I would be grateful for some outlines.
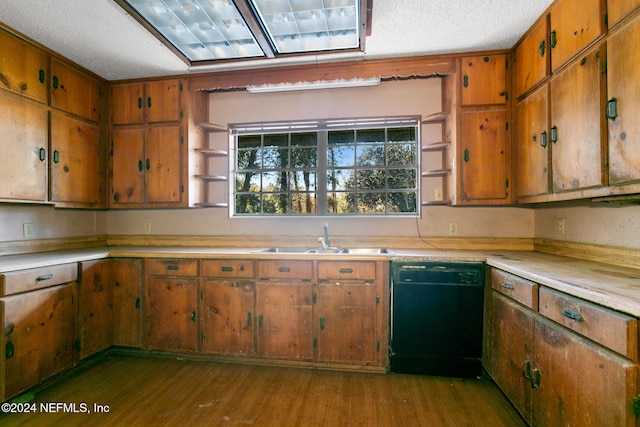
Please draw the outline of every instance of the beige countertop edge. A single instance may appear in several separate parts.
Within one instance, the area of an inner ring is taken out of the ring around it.
[[[384,259],[397,260],[408,259],[419,260],[432,259],[443,260],[486,261],[488,265],[501,269],[551,288],[640,318],[640,270],[531,251],[422,250],[418,249],[393,249],[393,254],[369,255],[365,256],[357,254],[304,254],[256,253],[257,248],[164,247],[150,246],[114,246],[20,255],[0,256],[0,273],[10,271],[42,267],[55,264],[96,260],[108,257],[192,258],[209,259],[231,258],[244,259],[313,259],[342,260],[356,258],[377,260]]]

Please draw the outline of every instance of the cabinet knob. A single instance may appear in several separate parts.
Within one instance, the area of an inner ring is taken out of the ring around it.
[[[538,46],[538,54],[540,57],[544,57],[545,54],[546,46],[545,40],[541,40]]]
[[[6,359],[13,357],[14,353],[14,343],[13,345],[12,341],[7,341],[7,342],[5,345],[5,355]]]
[[[614,97],[607,102],[606,111],[606,113],[607,119],[614,120],[617,118],[617,99]]]

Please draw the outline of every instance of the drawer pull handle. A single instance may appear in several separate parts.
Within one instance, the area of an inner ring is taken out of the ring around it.
[[[39,150],[39,160],[42,162],[46,160],[46,151],[45,149],[41,147]]]
[[[13,345],[12,341],[7,341],[6,345],[5,346],[5,355],[6,359],[13,357],[14,353],[14,343]]]
[[[173,271],[177,271],[179,270],[179,266],[177,265],[167,265],[167,270]]]
[[[38,276],[36,279],[36,281],[43,281],[50,280],[54,278],[54,276],[53,274],[50,274],[46,275]]]
[[[531,362],[529,360],[525,360],[523,363],[522,372],[523,370],[523,377],[528,380],[531,380],[532,378]]]
[[[222,272],[231,272],[233,271],[233,267],[229,266],[222,266],[221,269]]]
[[[278,272],[287,273],[291,271],[291,268],[289,267],[279,267],[278,270]]]
[[[353,269],[351,268],[342,268],[338,271],[342,274],[348,274],[353,273]]]
[[[509,290],[513,290],[515,289],[513,285],[513,284],[507,282],[503,282],[502,287]]]
[[[584,320],[580,313],[576,311],[567,308],[562,311],[562,315],[570,319],[578,322],[582,322]]]
[[[540,134],[540,144],[542,148],[546,148],[547,146],[547,133],[548,132],[544,131]]]
[[[540,389],[541,378],[541,374],[540,370],[536,368],[532,370],[532,377],[531,381],[532,383],[532,387],[535,389]]]
[[[606,117],[611,120],[615,120],[617,117],[617,100],[616,98],[612,98],[607,102],[606,109]]]
[[[325,319],[324,317],[320,317],[319,320],[319,326],[321,330],[324,330],[325,328]]]

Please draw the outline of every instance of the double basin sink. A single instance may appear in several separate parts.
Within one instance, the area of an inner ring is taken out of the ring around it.
[[[269,248],[252,251],[255,253],[271,253],[294,254],[346,254],[369,255],[379,255],[392,254],[393,252],[386,248],[341,248],[335,247],[327,248],[305,247],[269,247]]]

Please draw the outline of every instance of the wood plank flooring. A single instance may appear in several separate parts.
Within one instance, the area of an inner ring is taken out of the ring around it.
[[[74,372],[37,393],[31,402],[37,405],[37,414],[0,414],[0,423],[3,427],[16,426],[295,426],[472,426],[510,427],[526,425],[495,385],[487,379],[472,380],[411,375],[341,372],[282,367],[248,365],[149,357],[112,353],[89,367]],[[90,413],[67,412],[55,403],[74,404],[81,411],[83,402]],[[46,413],[41,410],[41,403],[59,408],[59,413]],[[94,404],[108,407],[108,413],[94,413]]]

